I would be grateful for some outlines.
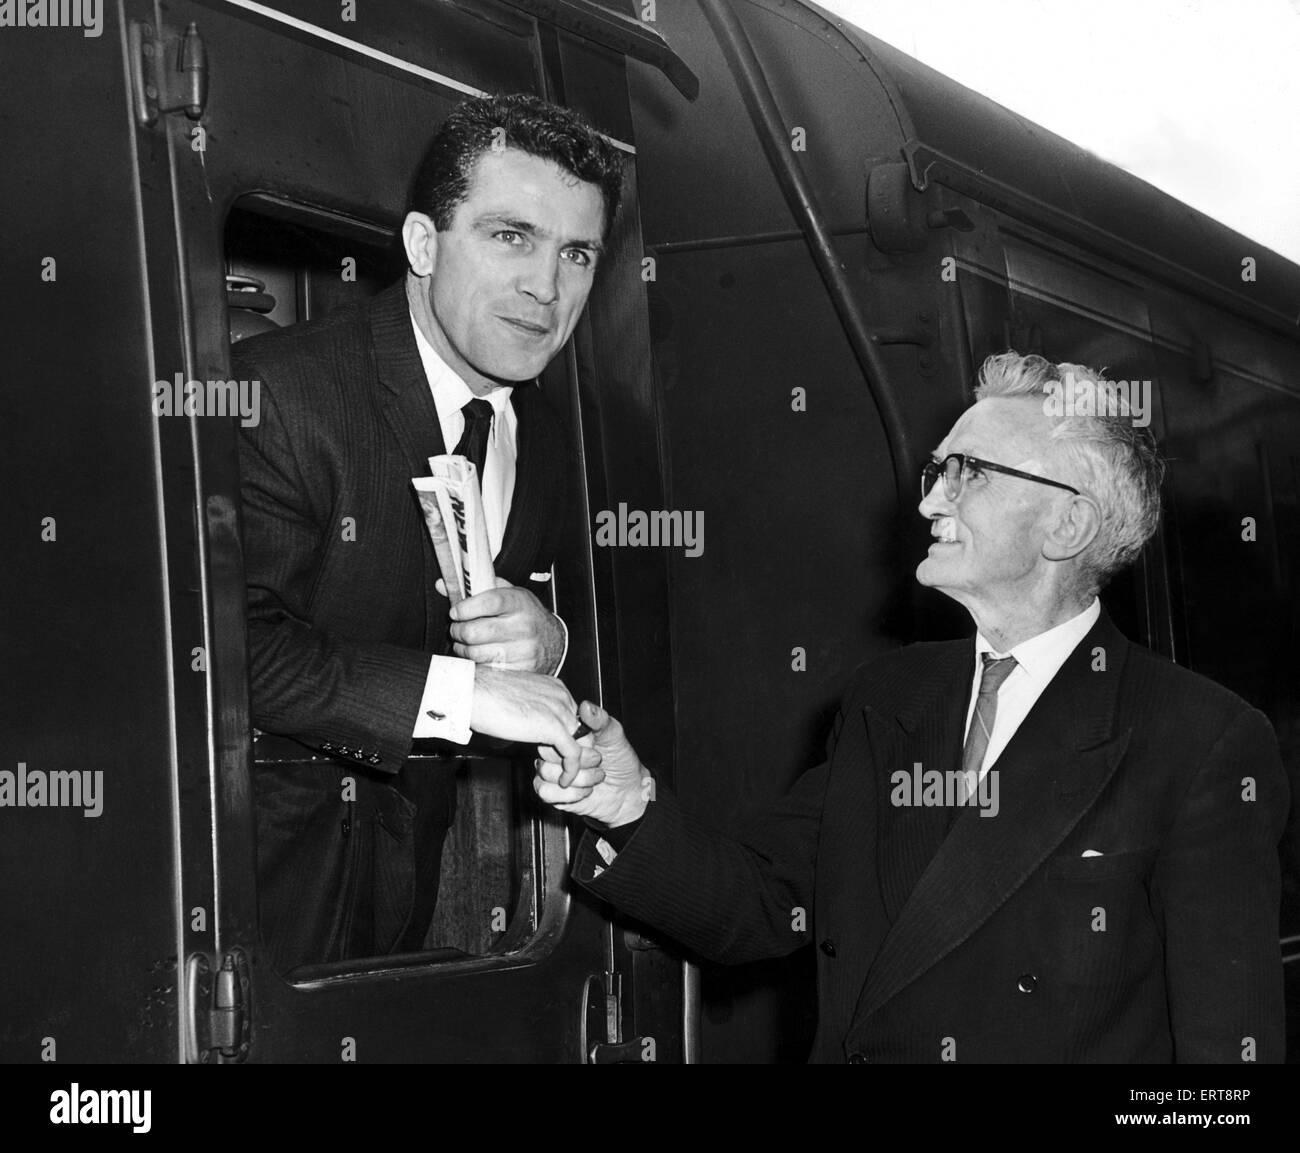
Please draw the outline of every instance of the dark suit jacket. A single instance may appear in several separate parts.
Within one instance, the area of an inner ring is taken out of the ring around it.
[[[411,873],[411,843],[449,820],[450,774],[403,773],[432,653],[448,652],[448,601],[434,589],[440,573],[410,479],[428,473],[427,457],[447,452],[409,318],[404,284],[399,282],[367,302],[320,320],[242,341],[231,350],[236,377],[261,383],[261,420],[240,432],[242,523],[247,583],[252,723],[342,763],[257,772],[259,858],[264,922],[282,964],[385,951],[396,943],[411,912],[412,890],[437,889],[437,853]],[[564,526],[568,460],[564,432],[536,386],[518,386],[512,398],[517,417],[516,481],[496,574],[547,599],[547,586],[528,577],[549,569]],[[344,775],[355,781],[356,802],[340,800]],[[374,891],[376,907],[352,899],[357,886]]]
[[[998,760],[1000,812],[993,818],[963,807],[948,831],[951,810],[895,806],[891,775],[914,767],[958,770],[974,663],[974,641],[916,644],[867,665],[845,697],[824,762],[734,840],[707,829],[662,792],[615,861],[598,878],[594,832],[581,844],[574,874],[595,893],[710,959],[737,962],[790,952],[810,935],[794,931],[802,908],[817,942],[819,1018],[812,1060],[890,1062],[1242,1062],[1282,1060],[1285,1034],[1280,953],[1278,844],[1288,811],[1288,788],[1269,721],[1227,690],[1126,641],[1104,613],[1048,686]]]

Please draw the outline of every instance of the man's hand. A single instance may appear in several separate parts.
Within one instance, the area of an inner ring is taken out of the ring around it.
[[[653,792],[653,780],[627,739],[620,723],[597,705],[583,701],[579,711],[580,718],[592,731],[593,749],[585,751],[576,770],[571,769],[571,757],[561,757],[562,749],[540,747],[533,786],[539,798],[559,810],[590,818],[613,828],[638,819],[644,812]],[[599,762],[593,763],[592,752],[599,755]]]
[[[554,678],[526,672],[501,669],[488,665],[477,665],[474,669],[474,682],[470,726],[473,731],[504,740],[551,746],[557,762],[562,760],[565,771],[576,774],[583,765],[599,765],[599,758],[588,748],[584,751],[572,734],[577,727],[575,702],[562,682]]]
[[[455,654],[481,664],[488,664],[501,668],[546,674],[554,672],[564,652],[564,630],[558,619],[546,610],[531,591],[513,586],[502,578],[497,578],[497,588],[464,599],[450,609],[451,622],[450,630]],[[438,586],[445,596],[445,585],[440,579]]]

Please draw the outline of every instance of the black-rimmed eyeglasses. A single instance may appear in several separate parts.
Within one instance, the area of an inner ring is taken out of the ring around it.
[[[1077,496],[1082,495],[1078,489],[1063,483],[960,453],[952,453],[941,461],[932,458],[922,468],[922,500],[927,497],[941,476],[944,483],[944,491],[948,500],[954,502],[959,498],[966,478],[984,471],[992,471],[1063,489]]]

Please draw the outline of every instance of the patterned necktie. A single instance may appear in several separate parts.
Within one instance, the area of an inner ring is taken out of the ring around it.
[[[996,717],[998,689],[1016,666],[1015,657],[994,658],[988,653],[982,653],[983,666],[976,704],[963,752],[962,771],[967,801],[974,796],[979,781],[979,772],[989,745]]]
[[[490,432],[494,413],[493,406],[486,400],[475,398],[463,406],[462,410],[465,420],[464,431],[455,449],[455,454],[464,456],[476,465],[480,491],[482,486],[488,439]]]

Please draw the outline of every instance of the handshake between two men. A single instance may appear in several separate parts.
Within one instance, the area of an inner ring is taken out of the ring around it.
[[[500,740],[537,745],[546,761],[539,759],[558,785],[555,796],[541,792],[542,777],[534,783],[544,801],[567,810],[590,799],[590,794],[604,779],[600,769],[603,754],[593,745],[595,731],[613,726],[606,738],[613,746],[621,728],[598,707],[585,702],[581,713],[558,675],[545,675],[533,670],[558,666],[565,651],[563,627],[528,590],[516,588],[498,577],[497,588],[463,600],[450,608],[450,634],[455,655],[474,661],[469,727],[474,731]],[[603,812],[610,805],[603,793],[591,803]],[[599,815],[585,807],[571,810],[600,820]],[[445,582],[439,579],[436,589],[445,596]],[[639,766],[634,753],[627,749],[633,763]],[[593,734],[578,738],[589,728]]]
[[[619,723],[597,705],[585,701],[579,709],[562,681],[530,670],[558,665],[564,637],[554,635],[558,622],[528,590],[514,588],[498,577],[498,587],[460,602],[450,609],[453,652],[475,662],[470,728],[486,736],[539,746],[534,788],[541,800],[557,809],[617,827],[640,818],[649,799],[651,778],[627,740]],[[445,594],[445,581],[437,581],[438,592]]]
[[[618,721],[597,705],[585,700],[578,708],[562,682],[553,677],[481,663],[475,667],[475,684],[470,725],[476,732],[499,739],[539,746],[533,788],[541,800],[555,808],[613,827],[639,820],[651,795],[652,778],[629,743]]]

